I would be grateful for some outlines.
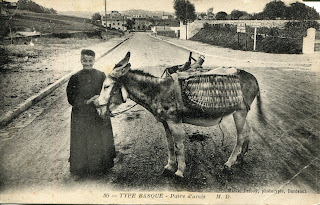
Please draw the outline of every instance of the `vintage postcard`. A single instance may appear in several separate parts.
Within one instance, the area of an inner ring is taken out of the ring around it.
[[[0,203],[11,204],[41,203],[46,204],[271,204],[320,204],[320,83],[320,1],[284,0],[280,1],[266,0],[89,0],[1,0],[0,31]]]

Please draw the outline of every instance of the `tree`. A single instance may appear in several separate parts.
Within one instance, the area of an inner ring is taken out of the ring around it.
[[[206,14],[207,13],[201,12],[199,15],[200,18],[203,19],[205,18]]]
[[[218,12],[216,15],[216,19],[219,20],[226,20],[227,14],[226,12],[222,11]]]
[[[127,18],[126,25],[128,30],[134,29],[133,28],[133,24],[135,23],[134,20],[128,19]]]
[[[239,19],[240,20],[248,20],[252,19],[252,14],[248,14],[246,11]]]
[[[213,13],[213,7],[212,7],[207,10],[207,14],[212,13]]]
[[[194,4],[190,3],[189,0],[174,0],[174,5],[175,15],[177,16],[178,20],[182,21],[185,25],[187,22],[191,22],[195,20],[197,16],[196,17],[195,8]]]
[[[288,9],[288,12],[287,19],[298,20],[318,20],[319,18],[319,14],[315,9],[308,6],[302,3],[298,2],[294,3],[292,3]]]
[[[57,11],[52,8],[49,9],[49,10],[51,14],[57,14]]]
[[[267,3],[262,13],[264,19],[286,19],[286,18],[288,14],[288,10],[285,4],[281,1],[278,1],[277,0]]]
[[[38,13],[50,13],[55,14],[58,12],[53,9],[48,9],[42,6],[41,6],[34,2],[30,0],[19,0],[17,4],[18,8],[21,10],[27,10]]]
[[[248,15],[248,13],[244,11],[234,10],[231,12],[231,19],[234,20],[238,20],[241,16]]]
[[[94,13],[91,18],[92,22],[95,22],[99,20],[100,21],[101,21],[101,17],[100,13]]]
[[[257,13],[254,13],[251,18],[251,20],[260,20],[264,19],[263,13],[261,12]]]

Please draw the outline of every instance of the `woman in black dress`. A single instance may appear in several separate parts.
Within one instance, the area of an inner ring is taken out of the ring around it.
[[[70,173],[76,176],[85,176],[90,175],[103,174],[114,165],[115,151],[113,135],[111,121],[109,116],[104,119],[100,118],[93,103],[93,101],[100,93],[104,81],[106,77],[104,73],[93,68],[95,60],[95,53],[91,50],[82,50],[81,55],[81,62],[83,66],[83,69],[72,76],[69,81],[67,88],[67,92],[68,102],[72,105],[71,122],[70,158]]]

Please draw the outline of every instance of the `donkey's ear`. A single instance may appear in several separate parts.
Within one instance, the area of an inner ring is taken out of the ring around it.
[[[118,63],[115,65],[114,69],[127,65],[129,61],[130,57],[130,52],[127,52],[126,56]]]
[[[130,70],[131,66],[131,64],[129,63],[120,67],[115,68],[109,75],[110,76],[114,78],[118,78],[124,75]]]

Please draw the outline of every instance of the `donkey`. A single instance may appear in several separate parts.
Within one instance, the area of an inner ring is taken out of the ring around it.
[[[233,164],[239,163],[248,150],[249,137],[248,136],[251,129],[246,119],[250,106],[257,96],[258,111],[262,114],[260,105],[261,103],[258,83],[255,77],[251,74],[240,69],[235,75],[239,80],[241,88],[243,100],[239,102],[238,107],[229,110],[225,112],[202,112],[186,107],[180,110],[177,104],[177,96],[175,86],[175,82],[171,77],[159,78],[151,75],[140,70],[131,70],[129,61],[130,57],[130,52],[128,52],[124,59],[119,62],[105,80],[99,97],[95,101],[99,115],[102,117],[108,112],[108,107],[112,104],[113,110],[116,105],[111,102],[114,95],[122,95],[123,103],[127,97],[139,104],[152,113],[157,120],[163,124],[166,133],[168,152],[168,160],[167,164],[164,168],[163,174],[170,175],[183,179],[186,166],[185,160],[184,145],[185,132],[183,128],[182,123],[208,127],[216,125],[221,122],[223,117],[233,114],[233,116],[237,132],[237,140],[232,152],[225,165],[229,170]]]

